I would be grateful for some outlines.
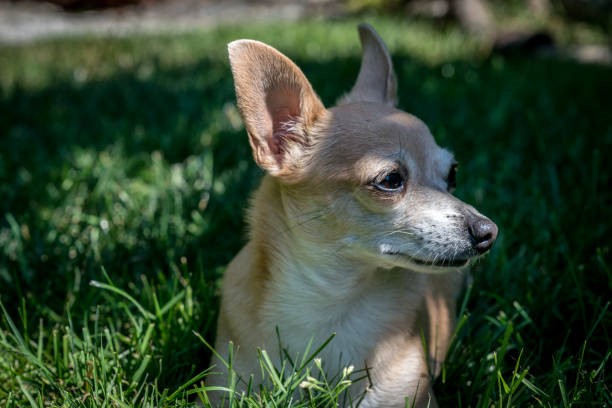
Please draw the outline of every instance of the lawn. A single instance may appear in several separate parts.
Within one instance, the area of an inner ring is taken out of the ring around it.
[[[262,174],[253,163],[236,107],[225,45],[235,38],[256,38],[273,45],[298,62],[327,106],[351,87],[358,70],[360,50],[354,20],[329,22],[313,21],[221,28],[174,35],[142,36],[120,39],[72,38],[0,47],[0,404],[9,407],[40,406],[185,406],[203,393],[218,304],[218,285],[225,266],[245,241],[244,209]],[[378,18],[372,21],[392,51],[399,82],[399,107],[424,119],[440,144],[454,151],[461,164],[456,194],[496,221],[501,233],[492,253],[472,269],[473,280],[460,301],[459,326],[444,371],[435,387],[441,406],[482,407],[501,406],[612,406],[610,365],[612,314],[609,308],[612,290],[610,243],[612,212],[611,167],[607,157],[612,149],[611,95],[612,68],[551,57],[489,57],[482,44],[452,27],[439,28],[425,23]],[[302,392],[303,400],[290,402],[291,390],[306,378],[306,370],[279,379],[273,388],[245,398],[241,406],[257,406],[265,401],[271,406],[334,406],[348,382],[320,380],[320,392]]]

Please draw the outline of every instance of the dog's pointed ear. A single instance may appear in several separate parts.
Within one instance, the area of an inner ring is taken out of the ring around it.
[[[385,104],[391,106],[395,106],[397,102],[397,82],[390,55],[383,41],[377,33],[370,25],[364,23],[359,25],[358,29],[362,48],[362,58],[360,70],[355,84],[350,92],[342,98],[341,103],[360,102],[376,102]]]
[[[290,178],[299,166],[300,161],[311,142],[308,131],[314,124],[325,109],[312,87],[300,69],[288,58],[273,48],[258,41],[246,40],[237,40],[228,45],[229,57],[235,84],[238,108],[243,118],[255,159],[258,165],[273,176]]]

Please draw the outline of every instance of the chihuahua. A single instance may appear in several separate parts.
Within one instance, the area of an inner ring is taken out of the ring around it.
[[[437,146],[427,126],[418,118],[395,108],[397,100],[395,75],[388,49],[373,28],[365,24],[358,27],[363,50],[360,70],[354,87],[334,108],[326,109],[301,70],[290,59],[268,45],[252,40],[233,41],[228,47],[238,104],[256,163],[267,172],[252,199],[248,217],[250,233],[248,242],[226,269],[224,280],[213,363],[221,373],[208,379],[212,385],[226,384],[230,340],[237,347],[231,355],[231,368],[243,381],[242,389],[264,382],[257,349],[265,349],[279,366],[282,352],[292,357],[335,336],[317,355],[325,372],[334,376],[350,365],[366,374],[349,388],[347,405],[366,407],[438,406],[431,389],[433,379],[439,374],[454,330],[456,299],[462,287],[464,267],[491,248],[497,236],[498,226],[471,206],[453,196],[457,163],[450,152]]]

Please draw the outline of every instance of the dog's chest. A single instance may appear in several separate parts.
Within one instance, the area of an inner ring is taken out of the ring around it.
[[[262,332],[274,333],[278,330],[282,347],[293,357],[302,352],[311,344],[310,352],[314,351],[333,335],[332,341],[325,347],[321,354],[326,369],[339,370],[349,365],[360,367],[369,359],[382,342],[391,336],[401,333],[409,335],[422,304],[422,296],[425,279],[422,275],[403,270],[377,271],[366,277],[358,279],[349,276],[336,282],[330,282],[315,271],[291,275],[280,281],[275,283],[275,288],[264,309],[262,324],[266,326]],[[277,343],[267,345],[274,347],[278,345],[278,339],[270,339]]]

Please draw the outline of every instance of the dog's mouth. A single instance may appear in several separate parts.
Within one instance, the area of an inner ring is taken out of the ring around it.
[[[417,264],[425,266],[448,267],[452,267],[454,268],[467,266],[469,259],[445,259],[429,261],[426,261],[410,257],[412,261]]]
[[[408,260],[408,261],[417,265],[424,266],[447,268],[458,268],[467,266],[470,260],[470,258],[436,258],[428,260],[419,259],[396,250],[390,248],[386,248],[381,252],[385,255],[396,257],[400,257]]]

